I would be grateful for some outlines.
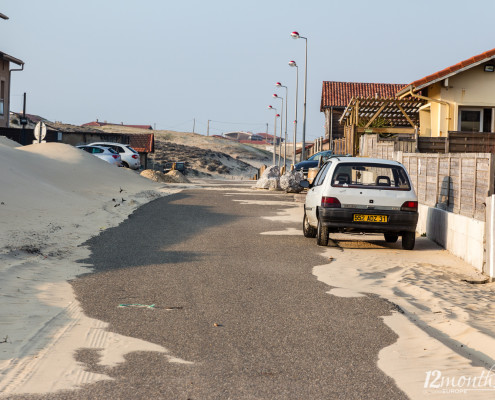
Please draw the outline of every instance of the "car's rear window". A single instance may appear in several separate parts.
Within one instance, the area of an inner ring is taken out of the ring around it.
[[[127,146],[128,149],[132,152],[136,154],[138,154],[138,152],[136,150],[131,147]]]
[[[333,174],[331,184],[335,187],[346,187],[362,189],[375,189],[398,190],[410,190],[411,186],[404,168],[398,165],[394,165],[375,163],[367,163],[363,162],[355,163],[350,162],[348,163],[341,163],[337,165]]]

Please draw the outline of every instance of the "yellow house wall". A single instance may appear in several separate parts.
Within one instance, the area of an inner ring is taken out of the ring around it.
[[[430,127],[425,123],[425,129],[421,126],[420,134],[427,137],[427,128],[431,129],[431,136],[435,137],[440,136],[446,136],[449,130],[459,130],[458,126],[458,121],[459,107],[470,106],[489,108],[495,107],[495,72],[485,72],[483,64],[462,72],[452,77],[448,78],[448,86],[445,85],[443,80],[428,87],[427,96],[431,98],[441,100],[450,103],[449,111],[446,106],[435,102],[431,102],[430,119]]]

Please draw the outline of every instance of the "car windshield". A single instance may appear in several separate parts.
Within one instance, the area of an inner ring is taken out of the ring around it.
[[[373,163],[367,163],[363,162],[355,163],[341,163],[336,167],[332,177],[332,186],[337,187],[345,187],[363,189],[375,189],[398,190],[410,190],[411,188],[407,175],[403,167],[396,165]]]
[[[319,161],[322,157],[324,161],[332,155],[332,151],[328,151],[326,152],[317,153],[312,156],[308,158],[308,161]]]

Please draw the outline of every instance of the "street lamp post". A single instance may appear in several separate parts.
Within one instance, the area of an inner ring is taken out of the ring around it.
[[[295,104],[295,113],[293,143],[293,156],[292,162],[295,166],[296,160],[296,148],[297,140],[296,142],[297,136],[297,121],[298,99],[298,67],[295,61],[290,61],[289,64],[290,67],[295,67],[296,69],[296,83]]]
[[[283,85],[279,82],[277,82],[275,87],[283,87],[286,89],[285,106],[285,125],[284,144],[284,166],[286,166],[287,150],[287,120],[288,94],[288,87]]]
[[[305,160],[305,145],[306,123],[306,110],[307,88],[307,38],[305,37],[300,36],[298,32],[296,31],[295,31],[291,33],[292,38],[297,39],[304,39],[305,41],[305,73],[304,90],[304,94],[303,117],[303,126],[302,141],[302,145],[301,160]]]
[[[273,146],[273,165],[276,165],[276,139],[277,135],[276,130],[277,117],[280,115],[276,113],[275,115],[274,126]],[[273,110],[276,112],[278,110],[270,105],[269,104],[268,109]]]
[[[273,94],[272,97],[277,99],[281,99],[282,100],[282,104],[281,113],[282,115],[280,127],[280,133],[279,152],[278,164],[280,167],[281,161],[281,144],[283,125],[283,116],[284,102],[284,98],[275,94]]]

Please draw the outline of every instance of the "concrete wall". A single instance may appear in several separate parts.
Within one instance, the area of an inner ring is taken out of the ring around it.
[[[457,256],[473,266],[477,269],[484,272],[484,256],[485,234],[485,222],[439,209],[420,204],[419,207],[419,218],[417,227],[417,231],[420,235],[426,233],[426,236],[453,254]]]
[[[484,273],[493,279],[495,278],[495,196],[491,195],[493,196],[488,197],[486,202],[487,208],[487,213],[485,231],[486,242],[485,240],[486,247],[486,261],[484,269]]]

